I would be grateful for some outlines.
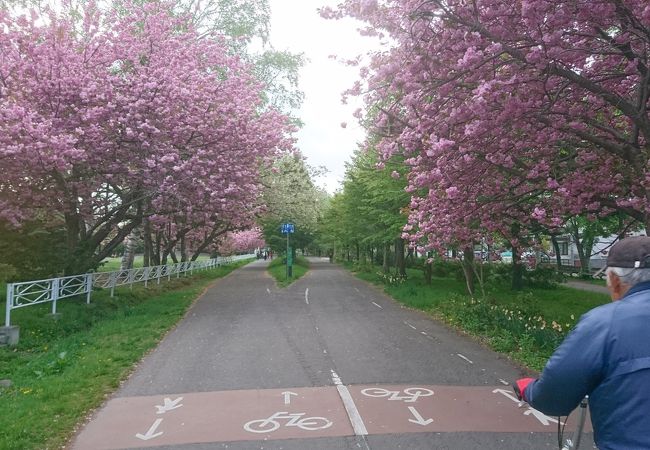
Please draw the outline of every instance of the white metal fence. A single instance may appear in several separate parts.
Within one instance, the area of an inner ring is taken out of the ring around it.
[[[254,257],[256,255],[237,255],[239,256],[220,257],[208,260],[183,262],[175,264],[106,272],[89,273],[85,274],[34,281],[11,283],[7,284],[5,326],[11,326],[11,310],[19,308],[48,302],[52,302],[52,314],[56,314],[57,300],[80,295],[86,295],[86,303],[90,303],[93,287],[110,288],[112,298],[115,287],[142,282],[147,286],[149,282],[155,280],[159,285],[161,278],[167,277],[168,281],[175,274],[177,278],[183,273],[207,269],[228,264],[240,260]]]

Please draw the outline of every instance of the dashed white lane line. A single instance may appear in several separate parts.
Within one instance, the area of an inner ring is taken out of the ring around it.
[[[356,436],[364,436],[368,435],[368,431],[349,391],[347,387],[343,385],[340,377],[331,369],[332,379],[336,387],[340,397],[343,403]]]
[[[511,384],[506,381],[500,378],[499,381],[500,382],[504,385],[508,385]]]
[[[269,295],[271,293],[269,288],[266,289],[266,290]]]
[[[473,364],[473,361],[472,361],[463,355],[459,353],[456,355],[462,359],[466,360],[468,363]]]
[[[404,323],[403,321],[404,324],[408,326],[414,330],[417,330],[417,328],[411,324],[405,321]]]
[[[354,287],[355,290],[358,294],[360,292],[358,288]]]
[[[307,288],[305,292],[305,300],[307,305],[309,305],[309,295],[308,297],[309,292],[309,288]]]
[[[374,302],[372,302],[372,304],[381,309],[382,309],[384,308],[380,305]]]

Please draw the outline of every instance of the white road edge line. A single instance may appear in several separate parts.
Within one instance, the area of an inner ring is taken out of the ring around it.
[[[343,385],[339,376],[332,369],[331,373],[338,392],[346,410],[349,419],[352,425],[355,435],[360,436],[364,436],[368,435],[368,431],[349,391],[347,387]]]
[[[473,361],[472,361],[463,355],[459,353],[458,352],[457,356],[467,361],[468,363],[473,364]]]
[[[308,296],[309,292],[309,288],[307,288],[305,292],[305,300],[307,305],[309,305],[309,298]]]
[[[405,321],[404,324],[405,324],[414,330],[417,330],[417,328],[409,323]]]
[[[372,302],[372,304],[381,309],[383,309],[383,307],[378,304],[374,302]]]

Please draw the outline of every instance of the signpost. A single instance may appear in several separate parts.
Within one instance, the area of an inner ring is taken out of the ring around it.
[[[289,244],[289,235],[295,231],[294,224],[290,223],[283,223],[281,226],[281,232],[287,236],[287,242],[286,265],[286,275],[287,279],[292,278],[292,265],[293,263],[291,246],[290,248]]]

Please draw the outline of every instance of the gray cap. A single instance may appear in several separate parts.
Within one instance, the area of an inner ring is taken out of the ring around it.
[[[634,268],[650,268],[650,237],[642,236],[637,236],[624,239],[614,244],[609,253],[607,259],[607,267]]]

